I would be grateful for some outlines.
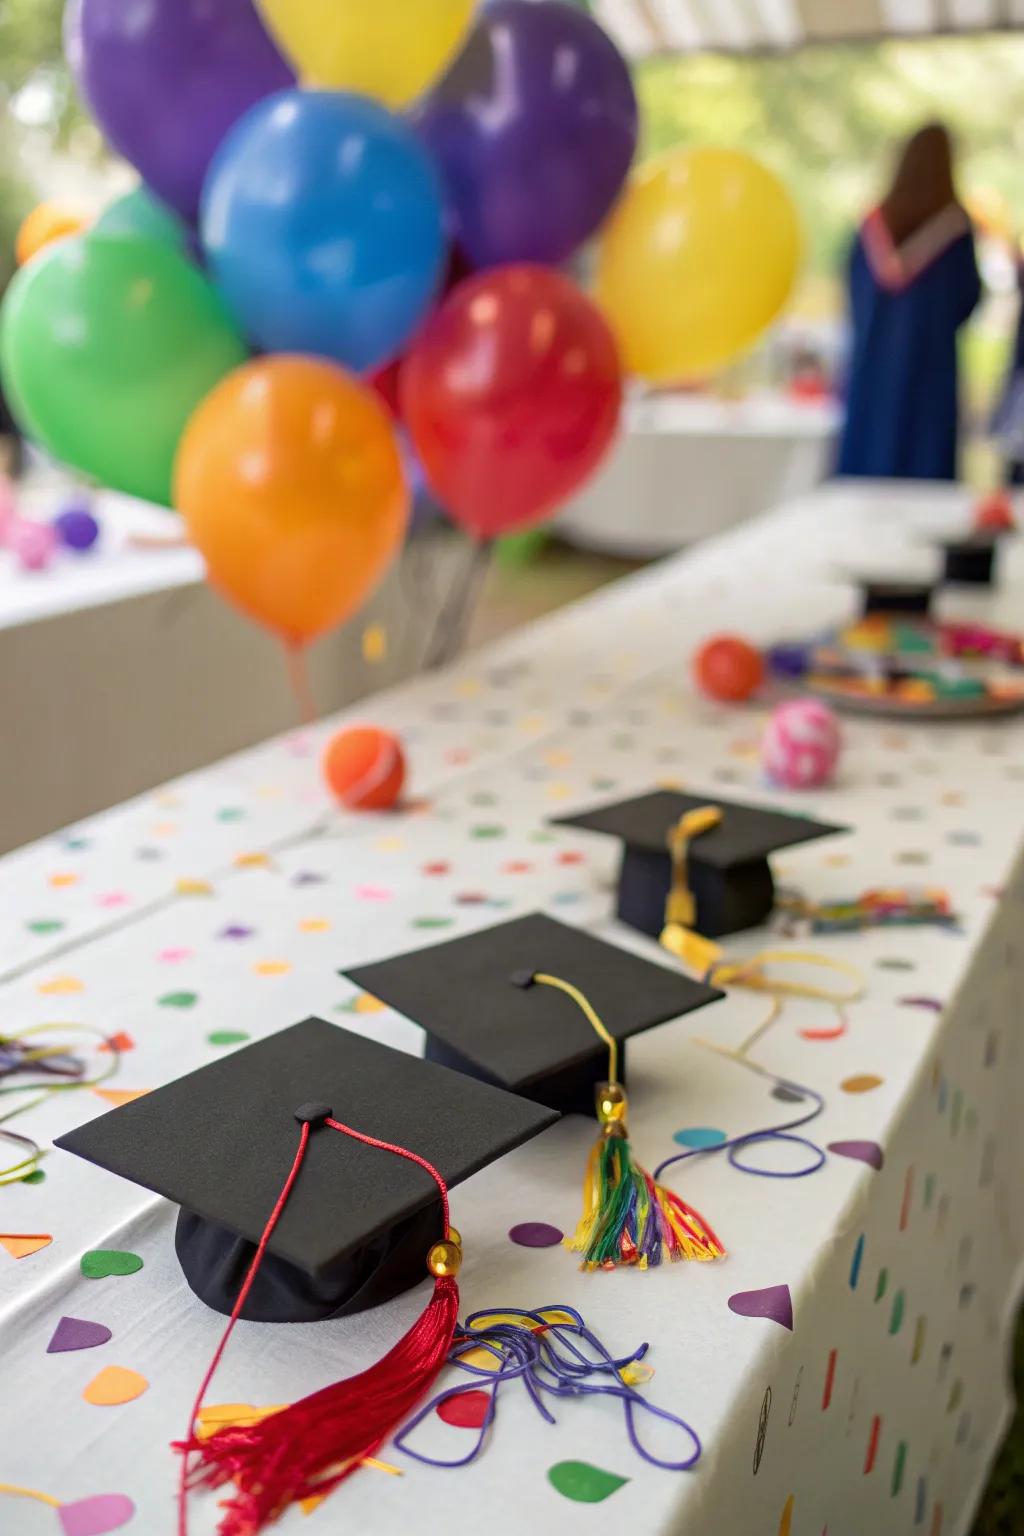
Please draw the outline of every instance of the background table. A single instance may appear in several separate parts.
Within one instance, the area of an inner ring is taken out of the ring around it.
[[[603,840],[545,826],[547,816],[672,779],[702,791],[781,804],[851,826],[852,835],[787,853],[776,872],[817,899],[916,881],[950,888],[961,927],[832,937],[813,946],[862,968],[868,988],[840,1038],[813,1038],[834,1017],[818,1003],[793,1003],[754,1054],[767,1072],[822,1093],[827,1111],[808,1133],[830,1152],[814,1177],[762,1182],[711,1156],[675,1169],[670,1181],[717,1226],[730,1251],[723,1263],[581,1276],[563,1249],[524,1250],[506,1236],[517,1221],[574,1226],[593,1125],[573,1117],[454,1192],[454,1218],[465,1236],[464,1309],[573,1303],[616,1353],[650,1340],[651,1399],[690,1420],[704,1441],[705,1456],[693,1474],[654,1471],[633,1453],[616,1405],[563,1403],[551,1428],[515,1388],[505,1393],[483,1458],[463,1472],[431,1471],[386,1450],[403,1477],[365,1471],[309,1516],[292,1511],[281,1532],[356,1530],[398,1536],[441,1519],[450,1535],[592,1532],[596,1519],[651,1536],[687,1533],[963,1534],[1009,1412],[1004,1359],[1024,1253],[1020,1025],[1024,867],[1020,859],[1023,726],[922,727],[850,722],[839,783],[813,796],[785,796],[761,784],[755,747],[765,709],[718,709],[692,696],[686,661],[707,630],[735,626],[763,642],[849,615],[855,599],[830,573],[847,562],[918,566],[924,530],[952,527],[967,505],[955,491],[837,486],[568,610],[447,671],[377,697],[373,716],[403,733],[414,765],[413,800],[400,814],[363,820],[332,811],[317,780],[317,749],[330,727],[278,739],[0,861],[4,1022],[11,1032],[45,1021],[78,1022],[128,1037],[116,1090],[143,1091],[313,1012],[402,1048],[419,1049],[420,1031],[361,997],[339,969],[540,907],[657,959],[658,948],[611,920],[616,853]],[[222,1326],[190,1295],[172,1259],[173,1210],[162,1201],[57,1152],[41,1184],[0,1189],[0,1233],[52,1236],[49,1245],[17,1261],[0,1247],[0,1340],[6,1392],[0,1480],[67,1502],[118,1492],[135,1502],[131,1536],[172,1536],[173,1439]],[[767,1082],[694,1041],[736,1046],[762,1017],[764,1000],[742,993],[631,1046],[632,1136],[648,1167],[672,1152],[676,1133],[694,1127],[742,1133],[790,1116]],[[292,1328],[239,1327],[209,1402],[283,1403],[378,1358],[423,1304],[422,1292],[360,1319]],[[12,1123],[44,1143],[106,1108],[91,1090],[62,1097]],[[582,1461],[623,1479],[602,1508],[565,1499],[546,1475],[564,1461]],[[3,1536],[59,1536],[58,1511],[34,1498],[0,1495]],[[107,1364],[140,1372],[149,1390],[123,1407],[96,1408],[81,1393]],[[46,1353],[62,1315],[106,1324],[113,1340],[90,1352]],[[85,1280],[79,1260],[96,1247],[134,1251],[145,1267],[124,1279]],[[947,601],[1009,621],[1024,572],[1014,551],[1003,595]],[[421,1444],[458,1455],[468,1433],[433,1421]],[[194,1501],[191,1531],[206,1536],[216,1525],[215,1500]],[[749,1292],[769,1293],[774,1318],[741,1301]],[[750,954],[766,937],[750,933],[733,947]]]
[[[778,394],[759,393],[734,401],[699,395],[664,395],[632,400],[627,410],[622,438],[608,464],[558,520],[559,533],[579,546],[634,558],[649,558],[671,552],[726,530],[816,487],[831,471],[840,416],[836,401],[800,402]]]

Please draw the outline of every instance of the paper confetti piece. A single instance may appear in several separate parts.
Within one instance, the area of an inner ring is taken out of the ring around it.
[[[564,1234],[559,1228],[542,1222],[527,1222],[515,1225],[509,1231],[508,1236],[512,1242],[524,1247],[538,1249],[558,1246],[562,1241]]]
[[[763,1318],[774,1322],[792,1332],[794,1323],[791,1293],[788,1285],[777,1285],[754,1290],[735,1293],[728,1300],[728,1308],[737,1315],[748,1318]]]
[[[74,873],[69,873],[59,872],[49,877],[49,885],[53,888],[57,889],[70,887],[77,883],[79,879],[78,875]]]
[[[127,893],[120,891],[113,891],[101,894],[96,899],[96,905],[106,909],[114,909],[128,904],[130,899]]]
[[[181,878],[176,881],[175,888],[176,894],[183,896],[213,896],[213,888],[208,881],[189,878]]]
[[[107,1494],[95,1496],[60,1506],[58,1512],[63,1536],[104,1536],[125,1526],[135,1515],[135,1505],[127,1496],[119,1494]]]
[[[39,936],[49,935],[63,930],[66,925],[63,921],[52,919],[36,919],[26,923],[26,929],[30,932]]]
[[[255,930],[247,926],[232,923],[220,931],[218,937],[224,940],[241,941],[254,936]]]
[[[299,922],[299,931],[306,934],[321,933],[328,932],[331,927],[330,921],[326,919],[304,919]]]
[[[48,1354],[80,1351],[98,1347],[110,1341],[113,1332],[105,1325],[64,1315],[59,1321],[47,1347]]]
[[[196,1006],[199,1001],[199,996],[196,992],[188,991],[169,992],[158,999],[158,1007],[182,1010],[188,1010]]]
[[[841,1082],[840,1087],[846,1093],[856,1095],[868,1093],[880,1087],[884,1081],[881,1077],[874,1074],[859,1074],[847,1078]]]
[[[369,664],[376,664],[382,662],[387,658],[388,650],[388,639],[387,632],[381,624],[370,624],[364,630],[362,636],[362,651],[363,659]]]
[[[124,1053],[135,1049],[135,1043],[132,1037],[125,1032],[117,1032],[106,1041],[98,1048],[101,1053],[110,1053],[115,1052]]]
[[[275,977],[284,975],[289,973],[292,967],[290,962],[282,960],[267,960],[269,961],[258,962],[253,966],[253,970],[256,975],[267,977]]]
[[[579,1461],[565,1461],[551,1467],[547,1475],[549,1482],[563,1496],[576,1502],[592,1504],[604,1502],[626,1484],[629,1479],[603,1470],[588,1463]]]
[[[83,982],[73,977],[61,976],[37,985],[37,991],[43,996],[69,995],[84,992]]]
[[[130,1252],[113,1250],[90,1250],[82,1256],[80,1268],[83,1276],[90,1279],[102,1279],[110,1277],[123,1277],[136,1273],[144,1267],[142,1258]]]
[[[779,1536],[791,1536],[792,1526],[792,1520],[795,1502],[795,1496],[791,1494],[788,1498],[782,1512],[779,1528]]]
[[[864,1140],[851,1140],[849,1141],[839,1141],[828,1144],[828,1151],[836,1155],[862,1162],[880,1171],[884,1165],[884,1151],[877,1142]]]
[[[678,1131],[673,1135],[673,1139],[677,1144],[692,1150],[704,1150],[719,1146],[727,1139],[725,1132],[716,1128],[704,1127],[692,1127]]]
[[[357,886],[353,893],[356,900],[374,903],[382,903],[389,902],[394,899],[394,891],[388,888],[369,884]]]
[[[158,961],[167,964],[176,964],[181,963],[193,957],[194,951],[188,948],[180,947],[172,947],[163,949],[158,955]]]
[[[491,1401],[491,1394],[478,1389],[471,1389],[447,1399],[439,1405],[436,1411],[438,1417],[444,1422],[456,1428],[479,1429],[485,1424]]]
[[[148,1389],[149,1383],[141,1374],[127,1368],[112,1365],[104,1368],[83,1390],[82,1396],[85,1401],[95,1406],[118,1406],[135,1400]]]
[[[120,1090],[101,1088],[97,1087],[92,1090],[95,1095],[113,1107],[121,1107],[146,1095],[151,1090]]]
[[[237,855],[234,860],[234,867],[240,870],[270,868],[271,860],[267,854],[262,852],[253,853],[245,853]]]
[[[18,1260],[31,1256],[49,1246],[53,1240],[52,1235],[37,1234],[33,1235],[19,1234],[0,1234],[0,1247],[4,1248],[11,1257]]]
[[[919,1009],[941,1013],[944,1006],[940,999],[924,996],[911,996],[898,999],[899,1006]]]
[[[207,1036],[208,1043],[216,1047],[226,1047],[244,1043],[251,1038],[246,1032],[226,1030],[213,1032]]]

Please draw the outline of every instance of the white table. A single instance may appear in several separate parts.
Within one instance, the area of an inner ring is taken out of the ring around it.
[[[24,572],[8,552],[0,550],[0,700],[5,721],[18,720],[18,730],[7,737],[0,814],[0,850],[5,850],[273,734],[297,720],[297,708],[278,643],[228,607],[204,582],[202,560],[190,548],[137,548],[139,535],[155,540],[180,538],[180,520],[164,509],[105,492],[94,502],[103,535],[93,553],[63,554],[43,572]],[[310,675],[319,707],[327,712],[417,670],[426,643],[429,617],[463,558],[459,552],[420,549],[400,562],[360,617],[319,644],[310,652]],[[54,476],[42,479],[25,494],[20,508],[27,517],[51,518],[69,496],[69,484]],[[362,636],[369,625],[385,628],[388,655],[369,665],[362,659]],[[433,576],[435,590],[425,590],[423,572]]]
[[[221,1030],[259,1038],[313,1012],[403,1049],[419,1049],[420,1031],[391,1012],[371,1012],[338,969],[539,908],[656,958],[658,949],[611,919],[615,851],[601,839],[545,828],[545,817],[667,779],[802,809],[853,827],[853,836],[787,853],[776,872],[822,900],[875,886],[926,882],[950,888],[963,928],[838,936],[813,946],[861,967],[868,990],[839,1039],[812,1038],[832,1018],[813,1002],[792,1003],[755,1055],[767,1071],[822,1093],[827,1111],[808,1133],[825,1148],[864,1142],[882,1169],[835,1149],[814,1177],[765,1184],[711,1156],[679,1172],[673,1183],[716,1225],[731,1251],[724,1263],[583,1277],[563,1250],[527,1251],[505,1236],[515,1221],[574,1225],[593,1125],[573,1117],[454,1192],[454,1218],[465,1237],[464,1308],[571,1302],[616,1352],[651,1341],[651,1397],[694,1423],[706,1450],[695,1473],[654,1472],[631,1451],[615,1406],[564,1404],[552,1429],[511,1389],[482,1459],[464,1472],[433,1472],[384,1449],[402,1477],[364,1471],[308,1517],[293,1511],[281,1533],[352,1531],[399,1536],[442,1518],[449,1536],[592,1533],[596,1521],[653,1536],[699,1533],[964,1536],[1010,1410],[1004,1367],[1024,1251],[1021,995],[1024,870],[1021,853],[1024,727],[1018,723],[937,729],[850,722],[839,783],[810,797],[770,793],[760,781],[755,745],[765,709],[717,709],[692,696],[687,659],[708,628],[738,627],[761,643],[848,615],[853,594],[825,578],[838,563],[918,556],[921,531],[952,526],[966,502],[953,491],[836,486],[540,623],[450,670],[377,697],[372,716],[403,733],[414,765],[414,808],[369,821],[331,811],[317,776],[317,750],[332,725],[268,743],[0,861],[4,1018],[18,1028],[57,1018],[131,1036],[114,1088],[144,1091],[216,1057]],[[171,1207],[67,1155],[52,1155],[42,1184],[0,1190],[0,1232],[52,1236],[50,1245],[16,1261],[0,1248],[0,1336],[7,1398],[0,1478],[33,1496],[0,1495],[3,1536],[56,1536],[57,1512],[34,1495],[65,1502],[116,1492],[135,1505],[128,1536],[171,1536],[174,1438],[222,1325],[190,1295],[173,1261]],[[763,1015],[763,1000],[742,993],[631,1045],[632,1135],[648,1166],[670,1153],[681,1128],[754,1129],[786,1116],[763,1080],[693,1043],[697,1035],[734,1047]],[[240,1326],[209,1401],[282,1404],[380,1356],[425,1300],[422,1292],[359,1320],[277,1330]],[[599,1508],[562,1497],[546,1476],[552,1465],[575,1459],[626,1479]],[[90,1091],[36,1109],[11,1125],[44,1143],[105,1107]],[[95,1408],[81,1393],[107,1364],[140,1372],[149,1389],[123,1407]],[[45,1352],[62,1315],[107,1324],[112,1342],[84,1353]],[[80,1255],[99,1246],[138,1253],[145,1268],[125,1279],[83,1280]],[[794,1327],[736,1312],[730,1297],[788,1286]],[[1009,618],[1024,575],[1016,550],[990,616]],[[434,1422],[424,1427],[433,1450],[457,1454],[466,1433]],[[194,1500],[192,1536],[215,1530],[214,1501]],[[734,945],[749,954],[766,940],[751,933]]]
[[[558,519],[559,532],[579,546],[644,559],[670,552],[727,529],[812,489],[830,473],[840,412],[834,400],[807,403],[761,392],[735,402],[702,395],[668,395],[634,399],[627,408],[622,437],[607,466]]]

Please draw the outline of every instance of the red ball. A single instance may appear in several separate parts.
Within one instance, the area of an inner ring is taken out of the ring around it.
[[[1013,503],[1009,494],[1005,491],[999,490],[991,493],[983,498],[976,507],[974,518],[974,527],[976,532],[1010,532],[1016,527]]]
[[[388,731],[373,727],[357,727],[342,730],[331,740],[324,755],[323,770],[328,785],[339,801],[349,810],[385,810],[394,807],[402,792],[406,773],[405,759],[398,739]]]
[[[731,635],[720,635],[706,642],[697,653],[694,664],[694,671],[698,686],[705,695],[720,702],[740,702],[749,699],[764,682],[765,668],[761,653],[744,639]]]

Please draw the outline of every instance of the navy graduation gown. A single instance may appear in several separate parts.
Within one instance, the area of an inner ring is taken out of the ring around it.
[[[900,251],[894,248],[878,211],[866,221],[855,241],[848,269],[853,337],[847,384],[847,412],[838,465],[840,475],[951,480],[957,476],[959,425],[957,333],[978,304],[981,290],[971,229],[960,208],[949,208],[911,238]]]

